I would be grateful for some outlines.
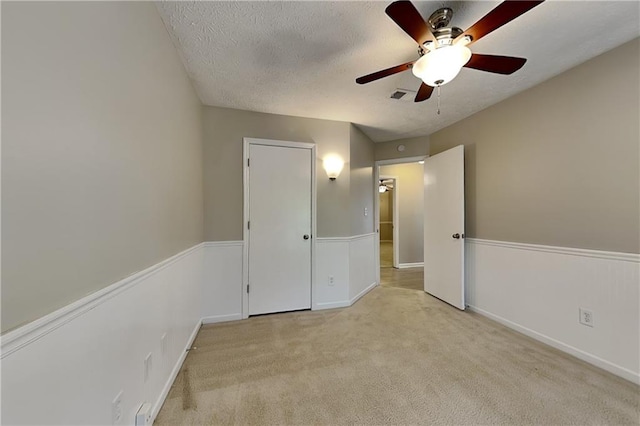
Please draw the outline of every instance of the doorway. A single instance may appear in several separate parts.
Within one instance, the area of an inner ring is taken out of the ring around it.
[[[313,237],[315,233],[315,148],[314,144],[245,138],[245,149],[244,212],[245,216],[243,273],[245,285],[243,289],[243,318],[254,315],[307,309],[311,309],[313,258]]]
[[[378,233],[378,264],[379,282],[383,286],[417,290],[423,290],[424,263],[423,246],[423,213],[424,177],[423,156],[376,162],[375,170],[378,187],[378,193],[376,211],[376,222]]]
[[[397,196],[397,188],[396,177],[388,176],[380,176],[378,189],[379,205],[379,224],[380,246],[379,250],[380,262],[380,268],[386,268],[393,267],[398,268],[398,256],[396,252],[398,247],[397,242],[397,233],[398,229],[396,221],[397,217]]]

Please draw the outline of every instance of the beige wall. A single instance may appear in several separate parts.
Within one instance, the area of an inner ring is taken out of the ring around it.
[[[424,261],[423,247],[424,199],[424,169],[422,164],[416,163],[405,163],[381,166],[379,172],[380,176],[391,177],[396,177],[396,193],[398,208],[397,225],[399,229],[398,241],[393,243],[398,244],[399,256],[399,263],[419,263]]]
[[[373,142],[355,126],[351,123],[350,130],[350,192],[351,214],[351,235],[359,235],[368,234],[374,232],[374,197],[375,191],[373,180],[374,150]]]
[[[319,237],[351,236],[350,166],[349,162],[350,146],[350,123],[262,113],[215,107],[204,107],[204,158],[205,222],[205,239],[212,241],[241,240],[243,221],[243,137],[257,138],[315,143],[317,152],[317,232]],[[326,154],[339,154],[345,161],[345,166],[340,176],[333,182],[329,180],[322,166],[322,159]]]
[[[379,202],[380,216],[379,218],[380,222],[380,241],[393,241],[393,210],[392,206],[393,196],[393,189],[389,189],[383,193],[379,193],[380,203]]]
[[[153,3],[106,2],[2,3],[2,331],[38,318],[202,241],[201,106]]]
[[[377,143],[375,145],[374,156],[376,161],[420,156],[426,156],[429,152],[429,136],[422,136],[424,137],[409,138]],[[404,145],[405,147],[404,151],[398,151],[398,145]]]
[[[640,253],[640,181],[639,170],[640,148],[639,111],[640,95],[640,41],[636,39],[541,84],[491,107],[432,135],[430,139],[432,155],[459,144],[465,144],[466,204],[466,232],[469,237],[569,247]]]

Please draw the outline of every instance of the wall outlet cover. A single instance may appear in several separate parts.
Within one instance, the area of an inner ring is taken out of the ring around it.
[[[584,308],[579,308],[579,322],[584,325],[591,327],[594,327],[594,316],[592,311]]]

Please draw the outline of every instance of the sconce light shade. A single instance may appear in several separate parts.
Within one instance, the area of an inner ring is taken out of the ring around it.
[[[379,186],[379,193],[385,193],[388,189],[385,185],[381,183]]]
[[[343,168],[345,162],[341,158],[336,155],[329,155],[324,158],[323,162],[323,166],[330,180],[336,180]]]

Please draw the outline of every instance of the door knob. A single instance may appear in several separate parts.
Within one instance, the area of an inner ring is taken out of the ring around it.
[[[308,240],[310,237],[309,235],[305,234],[303,237],[304,240]]]
[[[452,238],[456,239],[460,239],[460,237],[461,237],[459,233],[456,233],[452,235]]]

